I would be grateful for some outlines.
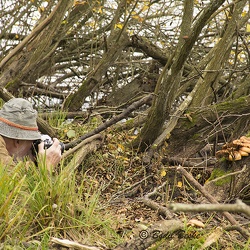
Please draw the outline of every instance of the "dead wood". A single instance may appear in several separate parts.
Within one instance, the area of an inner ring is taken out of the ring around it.
[[[83,250],[100,250],[104,249],[100,247],[90,246],[83,244],[77,243],[79,242],[72,241],[65,239],[61,239],[53,237],[51,238],[51,242],[56,244],[62,246],[69,248]]]
[[[158,214],[164,216],[164,218],[169,219],[170,219],[174,218],[174,214],[166,207],[165,207],[150,199],[146,198],[140,198],[139,201],[140,201],[145,205],[154,210],[157,211]]]
[[[167,182],[164,182],[163,184],[155,188],[154,189],[153,191],[147,194],[143,197],[139,199],[143,204],[151,208],[152,209],[157,211],[160,215],[164,216],[164,218],[169,219],[173,219],[174,217],[174,215],[168,208],[161,205],[151,199],[150,198],[150,197],[155,196],[159,194],[158,192],[167,185]]]
[[[120,114],[111,118],[112,119],[108,120],[96,128],[92,131],[69,143],[65,145],[65,149],[67,149],[71,148],[75,146],[82,141],[87,138],[103,131],[107,128],[121,120],[128,117],[128,115],[137,109],[141,106],[147,103],[151,100],[152,100],[153,94],[148,94],[150,95],[147,95],[141,99],[137,101],[132,104]]]
[[[227,142],[246,134],[249,129],[249,104],[250,96],[246,96],[235,100],[215,104],[202,108],[189,109],[185,116],[181,116],[178,122],[171,134],[171,140],[169,140],[169,155],[174,155],[177,157],[190,157],[199,151],[208,143],[213,142],[217,147],[216,143]]]
[[[100,135],[95,135],[97,136],[93,136],[91,139],[89,138],[77,146],[77,150],[78,150],[75,154],[72,160],[67,165],[63,170],[66,174],[71,172],[78,168],[88,154],[98,149],[102,144],[102,136]],[[73,148],[69,153],[65,152],[66,156],[63,156],[63,158],[76,151]]]
[[[198,183],[191,174],[186,171],[183,167],[179,166],[177,169],[177,171],[181,173],[182,175],[186,177],[190,184],[200,191],[203,196],[210,202],[215,204],[219,204],[219,203],[215,198],[215,197],[208,192],[205,188],[205,187]],[[234,225],[238,226],[239,224],[235,219],[229,212],[225,211],[222,212],[226,219],[233,225]],[[245,238],[248,239],[249,236],[247,232],[245,232],[241,235]]]
[[[101,141],[103,140],[103,136],[101,134],[98,134],[94,135],[84,140],[73,148],[70,149],[64,152],[64,154],[62,156],[63,159],[67,158],[70,154],[71,155],[79,149],[83,147],[85,145],[90,143],[95,140],[99,140]]]
[[[89,116],[88,111],[69,112],[63,112],[59,111],[59,112],[52,112],[48,113],[48,112],[39,113],[39,117],[41,117],[43,119],[53,118],[51,119],[58,117],[58,115],[59,113],[65,115],[66,118],[69,119],[73,119],[78,118],[85,119]]]
[[[187,178],[191,185],[192,185],[199,190],[204,197],[210,202],[213,203],[218,204],[217,200],[209,193],[207,191],[202,185],[197,182],[191,174],[186,171],[183,167],[179,166],[177,168],[178,173],[179,172]],[[234,225],[234,224],[238,224],[236,220],[230,214],[226,212],[224,212],[224,216]]]
[[[130,241],[119,245],[119,246],[115,247],[114,250],[144,250],[159,240],[160,240],[167,235],[177,231],[183,229],[183,225],[184,226],[182,222],[178,220],[161,220],[149,227],[145,230],[141,230],[139,234],[140,235],[136,237]]]
[[[250,217],[250,207],[248,206],[240,200],[237,200],[235,204],[191,204],[173,203],[169,204],[169,206],[168,207],[174,211],[193,212],[200,212],[211,211],[222,212],[226,211],[230,212],[243,213],[249,217]]]

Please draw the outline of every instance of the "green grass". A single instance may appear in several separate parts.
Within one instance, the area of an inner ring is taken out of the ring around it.
[[[79,182],[76,178],[76,174],[73,170],[72,173],[61,171],[57,174],[49,174],[44,165],[40,164],[37,168],[34,164],[27,169],[24,163],[20,164],[10,171],[6,171],[4,166],[0,166],[0,243],[7,248],[9,246],[16,246],[35,241],[43,245],[43,249],[47,249],[50,237],[63,237],[67,234],[67,238],[72,240],[76,239],[89,244],[91,243],[95,244],[97,239],[101,243],[110,247],[120,242],[120,238],[115,231],[115,220],[110,213],[106,212],[99,201],[100,195],[100,187],[88,177],[83,174]]]

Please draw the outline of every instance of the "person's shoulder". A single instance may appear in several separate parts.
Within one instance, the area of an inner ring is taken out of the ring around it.
[[[14,165],[14,163],[13,159],[9,154],[6,147],[6,144],[2,136],[0,134],[0,162],[1,164],[5,164],[6,166],[10,166]]]
[[[0,137],[0,151],[1,149],[1,148],[5,148],[6,150],[6,144],[1,134]]]

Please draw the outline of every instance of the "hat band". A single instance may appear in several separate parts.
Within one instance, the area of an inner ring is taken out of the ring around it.
[[[38,131],[38,127],[32,127],[20,125],[12,122],[4,118],[0,117],[0,121],[4,122],[5,123],[10,126],[21,129],[26,130],[34,131]]]

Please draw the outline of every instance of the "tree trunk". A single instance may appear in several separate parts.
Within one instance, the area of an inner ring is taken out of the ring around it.
[[[55,37],[57,33],[61,26],[61,24],[66,12],[72,4],[73,1],[59,1],[58,5],[55,8],[47,18],[39,24],[34,29],[29,36],[28,36],[13,49],[9,55],[8,55],[1,61],[0,68],[4,69],[0,77],[0,82],[2,87],[5,87],[9,90],[16,91],[19,87],[22,81],[34,82],[39,75],[41,68],[41,62],[45,62],[51,54],[56,49],[56,45],[53,44],[53,40],[59,43],[59,38]]]
[[[134,142],[134,146],[140,146],[140,149],[143,150],[147,149],[155,140],[161,132],[164,123],[170,114],[172,105],[178,90],[178,86],[176,86],[176,81],[193,46],[202,29],[205,25],[207,21],[211,16],[221,5],[225,1],[222,0],[218,1],[213,1],[204,11],[194,25],[189,34],[185,38],[182,46],[176,50],[177,53],[170,58],[158,80],[155,92],[155,98],[151,109],[148,116],[148,121],[143,127],[141,132]],[[186,4],[186,10],[189,14],[190,9]],[[173,63],[168,71],[169,65],[173,58]],[[179,39],[183,41],[183,37]]]
[[[113,43],[109,49],[104,54],[102,58],[89,75],[88,77],[82,84],[75,93],[69,95],[65,100],[63,107],[64,110],[72,111],[76,111],[80,109],[82,106],[86,97],[90,95],[92,91],[100,86],[102,82],[102,78],[105,73],[110,66],[116,59],[121,53],[122,51],[130,42],[127,36],[124,34],[125,35],[121,35],[119,41]],[[119,37],[121,31],[115,34]]]
[[[243,18],[240,22],[239,16],[241,16],[242,12],[247,0],[238,2],[235,6],[234,12],[228,24],[225,32],[223,36],[218,43],[211,52],[212,52],[212,58],[205,69],[205,74],[204,72],[203,76],[198,80],[203,82],[202,86],[198,89],[196,95],[193,100],[191,106],[194,107],[206,106],[212,103],[212,101],[216,102],[216,93],[213,92],[217,88],[221,74],[221,69],[223,69],[224,65],[230,54],[233,43],[236,37],[237,31],[247,22],[248,18]]]
[[[184,116],[180,118],[178,124],[172,132],[169,141],[168,150],[167,154],[170,156],[174,155],[177,157],[187,158],[193,156],[203,148],[207,143],[222,142],[224,143],[237,138],[247,133],[249,129],[249,121],[250,115],[249,110],[250,96],[246,96],[227,102],[216,104],[201,108],[191,108]]]

